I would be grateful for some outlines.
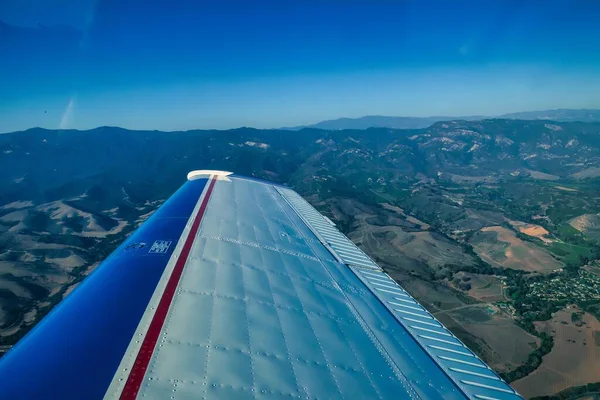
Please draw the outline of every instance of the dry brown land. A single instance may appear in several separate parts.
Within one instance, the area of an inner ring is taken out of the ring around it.
[[[456,183],[469,183],[488,182],[493,183],[497,181],[497,179],[491,176],[466,176],[448,173],[444,173],[445,176],[449,176],[452,181]]]
[[[480,301],[489,302],[501,301],[505,300],[501,283],[499,279],[493,276],[469,273],[456,274],[461,277],[467,276],[471,279],[467,282],[471,285],[471,289],[466,293],[470,296]]]
[[[574,228],[581,232],[585,232],[587,230],[596,228],[600,227],[600,215],[596,214],[585,214],[578,217],[574,218],[569,221],[569,224]]]
[[[531,178],[541,180],[547,180],[549,181],[556,180],[560,179],[560,177],[555,175],[544,173],[539,171],[529,170],[525,170],[525,171]]]
[[[496,371],[503,372],[513,370],[525,362],[529,354],[539,346],[540,340],[519,327],[512,318],[493,305],[487,304],[475,304],[435,314],[437,318],[451,330],[461,329],[468,332],[470,337],[465,343],[474,350]],[[459,334],[459,338],[464,339]]]
[[[413,224],[420,226],[422,230],[428,230],[430,227],[430,225],[422,221],[421,221],[414,217],[406,214],[402,208],[391,205],[387,203],[382,203],[382,207],[385,209],[393,211],[405,217],[407,221],[408,221]]]
[[[394,270],[388,270],[388,272],[397,282],[420,302],[424,306],[432,313],[436,313],[442,311],[446,311],[471,305],[467,302],[445,285],[428,282],[420,279],[416,279],[412,276],[406,275],[400,271]]]
[[[402,209],[388,204],[377,208],[349,199],[341,199],[328,204],[335,218],[339,220],[347,219],[352,216],[350,239],[384,266],[392,265],[407,272],[415,273],[422,276],[426,276],[449,265],[472,265],[474,261],[458,244],[437,233],[426,230],[430,225],[406,215]]]
[[[537,329],[554,335],[554,345],[552,351],[543,357],[543,361],[539,368],[529,375],[517,381],[513,382],[512,386],[520,393],[527,398],[554,394],[572,386],[579,386],[589,383],[600,381],[600,343],[598,339],[600,335],[600,322],[593,316],[587,313],[583,315],[580,323],[572,323],[571,314],[575,311],[581,311],[575,308],[561,310],[549,321],[535,323]]]
[[[471,243],[479,256],[484,260],[494,265],[512,269],[543,273],[548,273],[563,267],[562,263],[553,258],[549,252],[532,243],[525,242],[521,240],[510,230],[500,226],[483,227],[479,232],[488,233],[492,232],[496,234],[496,241],[489,241],[489,237],[484,240],[478,240],[477,234],[472,238]]]
[[[572,174],[571,177],[578,179],[583,179],[596,177],[600,176],[600,167],[590,167],[579,172]]]
[[[590,272],[599,276],[600,276],[600,265],[588,265],[582,268]]]
[[[528,226],[519,228],[519,231],[530,236],[537,236],[535,237],[542,236],[548,234],[548,231],[544,228],[540,226],[532,225],[528,225]]]
[[[15,333],[24,326],[33,323],[40,307],[45,307],[46,302],[40,302],[48,296],[53,296],[73,283],[73,271],[89,263],[94,254],[89,254],[83,246],[84,241],[74,240],[63,242],[53,240],[68,237],[86,237],[101,238],[120,233],[128,226],[127,221],[112,217],[114,225],[105,228],[101,223],[101,216],[84,211],[62,201],[57,201],[36,205],[29,201],[17,201],[1,207],[0,232],[0,289],[13,293],[19,299],[9,303],[0,301],[0,337],[5,337]],[[69,222],[74,217],[80,225],[80,231],[74,231]],[[106,211],[115,215],[117,207]],[[40,216],[44,216],[43,222],[39,224]],[[92,243],[89,239],[84,243]]]
[[[554,241],[551,239],[546,237],[549,233],[545,228],[539,225],[527,223],[519,221],[513,221],[509,220],[510,224],[517,229],[522,233],[529,236],[536,237],[543,241],[545,243],[551,243]]]
[[[536,349],[539,344],[539,339],[519,327],[511,317],[492,304],[478,302],[444,285],[423,281],[394,270],[388,270],[391,276],[397,281],[467,345],[470,349],[474,351],[496,370],[502,372],[513,370],[525,362],[529,354]],[[481,275],[469,274],[477,289],[482,295],[489,291],[494,291],[496,297],[501,298],[501,288],[496,278]],[[483,284],[488,278],[493,283],[488,287],[483,289],[487,284]]]
[[[553,186],[557,189],[565,191],[575,192],[579,191],[576,189],[570,188],[562,186]]]

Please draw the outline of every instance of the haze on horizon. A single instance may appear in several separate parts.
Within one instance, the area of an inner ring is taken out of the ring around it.
[[[242,126],[269,128],[309,124],[328,119],[369,115],[416,116],[498,115],[513,112],[563,108],[600,108],[600,29],[595,18],[600,10],[600,3],[593,1],[399,1],[297,1],[265,0],[250,2],[228,0],[208,3],[179,0],[145,2],[128,0],[62,0],[58,6],[54,0],[11,0],[0,3],[0,133],[35,127],[88,129],[108,125],[134,129],[180,130],[198,128],[226,129]]]

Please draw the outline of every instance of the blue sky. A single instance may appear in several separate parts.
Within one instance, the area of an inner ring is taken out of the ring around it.
[[[169,130],[249,126],[268,128],[314,123],[324,119],[373,115],[429,116],[434,115],[489,115],[549,108],[600,108],[600,26],[597,22],[600,8],[598,1],[520,1],[498,0],[457,1],[347,0],[208,1],[54,0],[9,0],[0,2],[0,133],[33,127],[86,129],[106,125],[138,129]]]

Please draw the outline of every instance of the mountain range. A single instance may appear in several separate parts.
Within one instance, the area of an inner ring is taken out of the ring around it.
[[[342,118],[323,121],[315,124],[284,128],[290,130],[299,130],[305,128],[313,128],[331,130],[356,129],[367,129],[373,127],[382,127],[398,129],[415,129],[426,128],[437,122],[453,120],[464,120],[469,121],[494,118],[505,119],[538,120],[547,120],[563,122],[575,121],[586,122],[596,122],[600,121],[600,110],[590,109],[557,109],[553,110],[536,111],[513,113],[496,116],[458,116],[405,117],[393,116],[367,116],[356,118]]]

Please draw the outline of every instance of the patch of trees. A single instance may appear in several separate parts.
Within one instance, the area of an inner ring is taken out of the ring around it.
[[[46,231],[52,222],[49,216],[45,213],[38,211],[32,211],[25,219],[25,223],[31,231],[38,232],[42,232]]]
[[[453,280],[453,284],[461,290],[466,291],[470,290],[471,288],[471,284],[469,283],[464,281],[464,278],[468,278],[464,276],[462,280],[460,277],[455,277]]]
[[[9,250],[1,254],[4,261],[15,262],[19,260],[23,253],[22,251],[15,251]]]
[[[451,279],[453,275],[452,269],[445,267],[442,268],[438,270],[436,270],[433,274],[433,279],[431,280],[436,280]]]
[[[592,301],[588,302],[585,302],[578,305],[585,311],[591,314],[595,317],[600,321],[600,302],[596,301]]]
[[[591,249],[591,259],[596,260],[600,259],[600,244],[595,244]]]
[[[574,323],[581,321],[582,318],[584,314],[583,312],[575,312],[571,313],[571,321]]]
[[[87,222],[85,218],[79,215],[75,215],[71,217],[63,217],[62,220],[64,226],[73,231],[78,233],[82,232],[85,227],[87,226]]]
[[[37,241],[41,243],[45,243],[60,244],[64,245],[77,247],[83,249],[89,249],[96,244],[99,239],[88,237],[69,234],[55,234],[53,235],[42,235],[37,237]]]

